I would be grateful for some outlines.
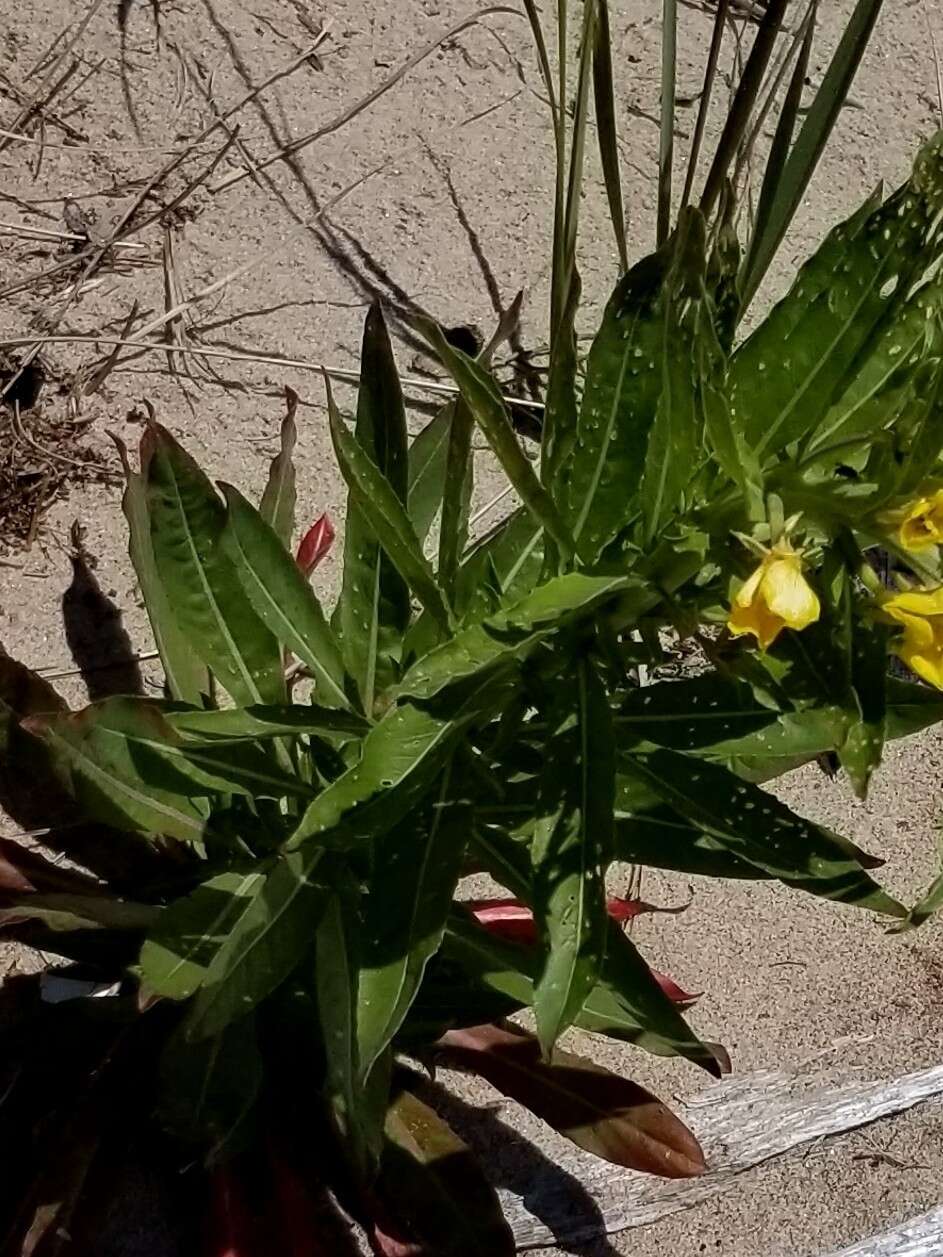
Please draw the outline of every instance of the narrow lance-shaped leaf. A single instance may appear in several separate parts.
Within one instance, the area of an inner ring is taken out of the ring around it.
[[[161,661],[168,690],[172,698],[196,704],[210,691],[210,680],[206,669],[187,641],[176,619],[156,565],[152,543],[146,490],[142,477],[132,471],[125,444],[113,435],[124,470],[126,484],[121,504],[129,528],[129,552]]]
[[[487,718],[507,700],[508,678],[489,675],[460,689],[440,708],[432,710],[403,701],[388,711],[363,740],[361,760],[326,788],[307,809],[286,846],[291,851],[316,838],[321,843],[344,848],[388,832],[418,803],[445,763],[457,739],[472,723]]]
[[[204,1165],[213,1166],[232,1156],[252,1135],[251,1115],[262,1088],[263,1066],[257,1042],[254,1018],[248,1017],[229,1027],[217,1038],[191,1043],[178,1033],[168,1040],[160,1061],[160,1095],[157,1113],[162,1126],[182,1140],[202,1145]]]
[[[493,1186],[488,1182],[471,1151],[433,1110],[408,1091],[402,1089],[392,1102],[386,1120],[387,1141],[376,1190],[396,1221],[405,1225],[406,1237],[419,1244],[421,1252],[435,1253],[439,1257],[514,1257],[514,1242]]]
[[[637,509],[637,494],[651,427],[655,416],[662,385],[660,354],[663,347],[659,310],[671,254],[664,250],[640,261],[621,279],[607,305],[602,322],[590,350],[576,436],[568,467],[568,515],[582,558],[589,563],[596,561],[606,545],[620,533]]]
[[[167,998],[181,1000],[188,998],[203,984],[209,966],[265,877],[259,872],[225,872],[204,882],[188,895],[180,898],[164,909],[142,948],[140,959],[141,975],[147,989]]]
[[[458,385],[462,396],[511,482],[527,508],[546,530],[566,558],[573,554],[573,540],[551,497],[540,481],[522,449],[512,426],[499,390],[493,379],[485,369],[449,344],[438,325],[430,320],[421,320],[418,326]]]
[[[157,710],[125,700],[102,713],[95,704],[81,712],[52,717],[30,717],[23,727],[44,741],[50,752],[54,770],[83,808],[92,816],[119,829],[126,829],[149,835],[164,835],[201,846],[207,821],[207,810],[187,794],[206,793],[181,788],[180,776],[154,758],[141,763],[141,752],[134,738],[147,727],[159,742],[166,728]],[[133,736],[120,736],[124,729]]]
[[[548,1057],[557,1038],[577,1017],[598,980],[602,968],[608,932],[604,880],[612,849],[614,818],[614,742],[607,694],[590,660],[584,656],[577,664],[575,680],[577,725],[576,742],[566,734],[552,737],[546,749],[546,764],[541,779],[533,848],[535,913],[547,946],[546,960],[535,991],[535,1010],[538,1034],[544,1055]]]
[[[371,1141],[363,1126],[361,1073],[357,1034],[357,1014],[359,999],[360,937],[359,891],[352,877],[339,877],[336,892],[330,896],[317,930],[315,964],[318,1015],[325,1051],[327,1089],[335,1122],[358,1171],[367,1174],[369,1158],[379,1155],[379,1131]]]
[[[150,425],[141,441],[141,459],[156,567],[176,619],[190,649],[208,665],[220,683],[239,704],[285,700],[281,655],[278,645],[248,603],[231,564],[219,547],[226,511],[206,476],[172,436],[159,425]]]
[[[310,584],[273,530],[234,486],[220,482],[228,510],[221,545],[251,606],[271,634],[309,666],[315,680],[315,693],[318,701],[328,706],[349,708],[344,682],[344,668],[338,644]]]
[[[166,723],[183,736],[221,744],[314,734],[362,736],[370,728],[363,717],[354,713],[298,704],[287,705],[261,705],[212,711],[166,707],[161,709]]]
[[[768,458],[799,438],[814,433],[857,365],[859,356],[884,318],[892,318],[905,302],[913,281],[924,274],[934,255],[931,245],[943,199],[943,138],[937,137],[920,150],[911,179],[878,209],[871,202],[834,231],[802,269],[791,291],[735,354],[730,368],[731,397],[737,419],[751,444]]]
[[[698,211],[688,208],[683,212],[677,230],[672,278],[664,293],[658,316],[661,336],[656,361],[662,379],[655,416],[648,437],[640,494],[645,544],[649,546],[680,501],[681,494],[692,477],[701,436],[698,403],[700,380],[695,373],[699,363],[696,348],[697,307],[704,296],[703,277],[705,262],[705,223]]]
[[[452,795],[452,775],[447,767],[436,803],[429,816],[413,815],[374,845],[363,932],[364,937],[359,988],[358,1031],[361,1069],[364,1077],[400,1028],[421,981],[428,961],[440,945],[460,872],[470,825],[469,807]]]
[[[656,794],[734,853],[790,885],[813,894],[896,916],[904,916],[904,909],[867,875],[859,862],[849,857],[847,847],[826,830],[802,819],[768,793],[741,780],[718,765],[692,761],[666,749],[620,756],[620,772],[643,782]]]
[[[467,544],[469,512],[473,487],[474,469],[472,447],[474,420],[472,413],[463,400],[459,399],[455,405],[451,424],[446,465],[440,532],[437,577],[447,598],[454,603],[455,585],[460,557]]]
[[[342,587],[333,623],[341,641],[345,666],[356,681],[368,715],[373,710],[375,695],[387,688],[395,678],[403,635],[410,621],[409,590],[413,581],[396,556],[383,550],[390,523],[365,510],[363,484],[355,485],[345,471],[349,487]],[[390,339],[379,301],[373,304],[368,313],[363,334],[356,422],[353,441],[383,481],[386,513],[392,512],[402,530],[408,497],[409,470],[405,408]],[[402,531],[407,550],[414,534],[411,527]]]
[[[706,1170],[703,1154],[693,1134],[661,1101],[634,1082],[606,1070],[586,1058],[555,1048],[549,1061],[542,1061],[538,1042],[520,1027],[484,1025],[464,1030],[449,1031],[437,1045],[437,1053],[449,1067],[464,1069],[483,1077],[504,1094],[524,1106],[585,1151],[620,1166],[672,1178],[697,1176]]]
[[[279,857],[270,871],[254,882],[239,905],[239,916],[229,928],[228,935],[211,960],[186,1021],[186,1034],[195,1039],[213,1035],[251,1010],[283,982],[312,947],[316,928],[328,898],[333,867],[320,850],[288,853]]]
[[[451,401],[443,406],[435,416],[410,443],[408,457],[408,478],[407,511],[420,544],[424,543],[437,513],[441,506],[444,492],[446,464],[450,442],[450,435],[455,403]]]
[[[523,658],[533,647],[579,618],[597,612],[607,601],[622,597],[641,616],[661,599],[660,591],[631,576],[596,576],[575,572],[547,581],[509,609],[459,631],[455,636],[423,657],[409,670],[398,688],[398,693],[421,699],[431,698],[447,687],[490,670],[510,660]]]
[[[286,550],[291,546],[295,527],[296,481],[293,454],[297,441],[297,432],[295,420],[298,404],[298,395],[286,385],[285,394],[287,412],[282,422],[280,434],[280,453],[271,461],[268,480],[259,507],[259,514],[272,529]]]
[[[340,469],[364,517],[379,539],[390,560],[425,608],[442,628],[448,630],[451,617],[450,609],[424,555],[403,504],[381,472],[359,445],[342,420],[334,403],[329,381],[325,378],[333,443]]]

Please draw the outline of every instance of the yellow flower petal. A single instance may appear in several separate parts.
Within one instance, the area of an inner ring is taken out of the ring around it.
[[[768,566],[762,582],[762,593],[771,612],[780,618],[787,627],[800,631],[819,618],[820,612],[819,600],[803,574],[800,555],[789,554],[774,557]]]
[[[787,543],[765,554],[762,561],[733,597],[727,627],[732,636],[753,634],[764,651],[770,647],[784,628],[802,629],[820,616],[819,600],[803,575],[801,556],[790,549]]]
[[[943,585],[932,589],[922,589],[906,590],[888,597],[882,601],[882,608],[893,616],[897,610],[909,614],[923,617],[943,614]]]

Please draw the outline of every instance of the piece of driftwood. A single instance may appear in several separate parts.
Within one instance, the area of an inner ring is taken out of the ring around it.
[[[943,1205],[920,1216],[906,1221],[880,1235],[870,1237],[829,1255],[829,1257],[939,1257],[943,1250]]]
[[[501,1188],[502,1203],[519,1249],[588,1242],[603,1235],[650,1224],[730,1189],[741,1172],[816,1139],[846,1132],[943,1094],[942,1064],[891,1080],[834,1082],[832,1077],[765,1071],[721,1080],[687,1103],[681,1114],[701,1141],[710,1170],[697,1179],[665,1180],[614,1167],[575,1149],[537,1173],[524,1198]],[[840,1257],[916,1257],[943,1252],[943,1247],[907,1247],[905,1229],[900,1232],[902,1247],[857,1247],[844,1250]],[[940,1210],[927,1224],[941,1234],[943,1214]],[[924,1225],[922,1218],[908,1225]]]

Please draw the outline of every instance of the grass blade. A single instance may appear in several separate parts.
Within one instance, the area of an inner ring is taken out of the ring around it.
[[[622,271],[628,271],[628,255],[625,231],[625,219],[619,160],[615,110],[608,0],[597,0],[597,16],[593,60],[594,97],[599,148],[611,218]]]
[[[660,248],[670,233],[674,144],[677,44],[677,0],[663,0],[662,15],[662,48],[660,104],[660,132],[656,243]]]
[[[701,147],[712,95],[730,0],[718,0],[713,29],[697,116],[689,156],[686,176],[679,209],[683,208],[688,204],[700,154]]]
[[[743,302],[746,307],[762,280],[796,212],[844,102],[874,28],[884,0],[858,0],[818,90],[784,168],[776,197],[772,205],[762,233],[752,245],[749,269],[743,280]]]
[[[741,144],[762,84],[789,0],[769,0],[759,24],[752,48],[729,110],[706,180],[700,204],[703,214],[709,219],[722,191],[728,170]]]

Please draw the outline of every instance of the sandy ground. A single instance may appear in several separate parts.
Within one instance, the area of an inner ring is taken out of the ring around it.
[[[546,302],[552,152],[525,24],[505,14],[489,17],[432,53],[369,110],[285,163],[212,194],[203,187],[187,199],[168,234],[179,293],[187,299],[238,269],[238,276],[189,309],[177,332],[189,342],[353,368],[366,300],[375,292],[451,324],[472,323],[487,334],[519,288],[525,291],[524,347],[539,352]],[[344,0],[162,0],[159,44],[147,0],[127,2],[123,82],[115,6],[110,0],[98,8],[74,49],[82,64],[52,108],[83,138],[69,140],[57,120],[46,121],[43,146],[1,139],[3,222],[62,231],[64,197],[71,197],[107,231],[130,206],[166,152],[304,53],[319,20],[331,23],[317,63],[308,60],[229,120],[240,129],[210,182],[322,126],[471,10],[459,0],[411,0],[363,5]],[[940,927],[892,938],[869,918],[777,888],[702,884],[692,886],[693,906],[681,917],[645,919],[636,935],[648,954],[687,988],[706,992],[692,1018],[699,1030],[728,1044],[738,1069],[803,1066],[822,1051],[869,1076],[898,1073],[941,1059],[943,972]],[[943,1115],[931,1107],[743,1177],[742,1192],[591,1252],[812,1256],[927,1208],[939,1200]],[[226,385],[172,374],[162,352],[128,362],[70,412],[71,381],[98,356],[88,343],[45,347],[47,415],[81,420],[84,449],[116,466],[108,431],[134,444],[145,397],[213,475],[257,493],[273,451],[285,383],[302,395],[299,515],[342,514],[344,493],[332,466],[318,375],[299,368],[217,361]],[[888,0],[875,42],[765,296],[781,291],[793,264],[882,178],[891,185],[905,174],[916,145],[936,124],[936,89],[929,30],[943,38],[943,0]],[[116,487],[98,482],[73,490],[41,520],[28,553],[8,553],[0,572],[0,644],[31,666],[66,671],[109,648],[107,635],[80,623],[90,592],[69,561],[69,526],[79,519],[99,591],[119,610],[134,647],[150,645],[132,579]],[[790,803],[886,858],[885,881],[899,896],[912,897],[934,874],[943,736],[932,734],[892,749],[868,805],[855,804],[845,787],[808,770],[781,785]],[[30,285],[0,302],[0,338],[30,337],[56,324],[59,334],[118,336],[135,301],[138,326],[165,310],[164,233],[156,223],[134,237],[145,245],[132,268],[110,273],[62,310],[72,272]],[[637,256],[652,246],[657,95],[658,4],[612,0],[630,247]],[[0,0],[0,30],[6,55],[0,86],[0,122],[11,129],[40,76],[30,75],[64,26],[90,10],[84,1]],[[589,328],[616,275],[616,259],[598,173],[592,162],[587,182],[581,263]],[[603,1044],[595,1055],[679,1102],[702,1085],[692,1070]],[[69,246],[12,235],[2,244],[2,286],[53,267]],[[679,92],[690,98],[698,89],[709,18],[684,8]],[[645,896],[669,903],[688,897],[688,882],[647,873]],[[144,205],[151,212],[186,187],[178,171]],[[487,503],[501,484],[482,457],[478,501]],[[425,366],[401,339],[400,368],[413,376]],[[685,151],[694,111],[680,110],[678,148]],[[60,683],[70,700],[85,701],[85,685],[69,676]],[[852,6],[843,0],[823,15],[827,33]],[[337,582],[337,566],[327,564],[325,588]]]

